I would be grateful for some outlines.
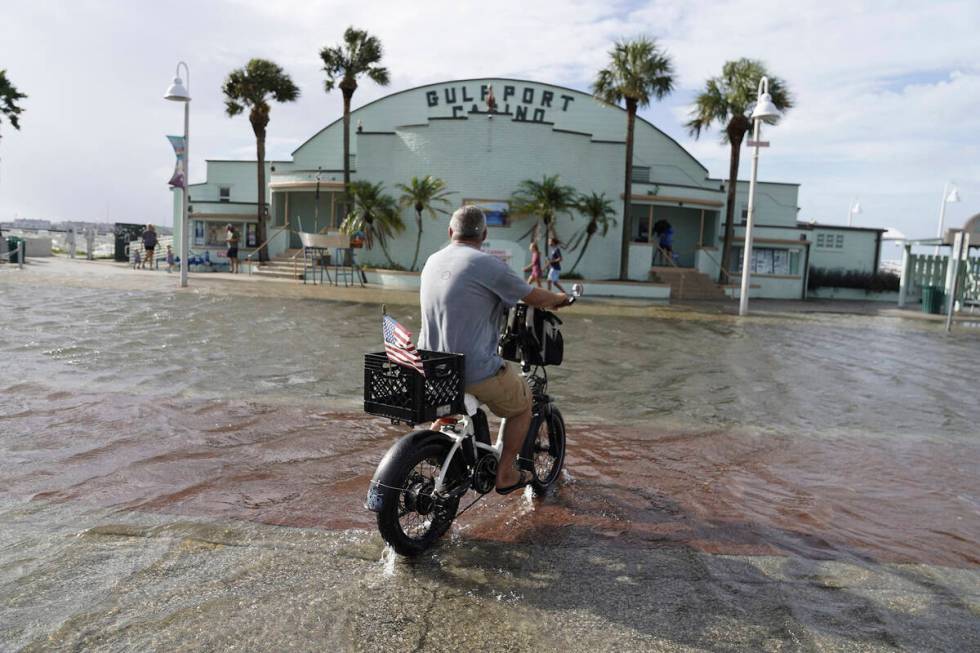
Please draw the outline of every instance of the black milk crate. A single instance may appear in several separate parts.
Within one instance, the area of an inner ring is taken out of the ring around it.
[[[415,425],[444,416],[464,413],[464,356],[460,354],[450,354],[419,349],[422,358],[425,377],[414,369],[391,362],[385,352],[364,354],[364,409],[367,413]]]

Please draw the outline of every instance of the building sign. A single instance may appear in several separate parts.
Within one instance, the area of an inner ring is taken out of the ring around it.
[[[523,271],[527,254],[527,250],[516,242],[496,239],[492,240],[489,239],[484,241],[481,247],[482,251],[498,258],[505,263],[520,276],[523,276]]]
[[[462,205],[471,205],[480,208],[483,212],[486,218],[486,223],[488,227],[501,227],[508,226],[509,210],[509,202],[505,200],[495,200],[463,199]]]
[[[505,84],[496,88],[486,83],[468,82],[448,85],[427,91],[425,95],[430,117],[464,117],[468,114],[497,114],[511,116],[514,121],[529,122],[553,122],[554,114],[566,112],[576,99],[572,94],[525,84]]]

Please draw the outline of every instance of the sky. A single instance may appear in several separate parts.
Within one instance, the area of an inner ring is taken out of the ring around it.
[[[392,83],[384,89],[365,81],[353,99],[355,108],[389,93],[427,83],[474,77],[513,77],[558,84],[586,91],[615,39],[644,35],[656,38],[675,61],[675,92],[640,113],[682,144],[718,178],[727,177],[729,151],[714,129],[695,140],[683,127],[695,95],[728,59],[757,57],[788,84],[797,102],[778,126],[768,129],[759,168],[760,179],[800,183],[800,219],[846,225],[849,207],[858,198],[863,212],[855,217],[855,225],[897,229],[911,237],[934,236],[945,182],[956,183],[962,202],[947,205],[945,224],[958,226],[980,209],[980,54],[976,38],[980,1],[860,1],[668,0],[647,2],[607,0],[461,1],[172,0],[165,3],[142,0],[3,0],[0,27],[0,66],[26,98],[19,131],[0,123],[0,220],[18,217],[171,224],[172,199],[166,183],[173,170],[173,153],[163,135],[182,133],[182,106],[161,99],[180,59],[191,66],[191,180],[204,181],[204,158],[254,159],[255,143],[246,117],[226,117],[220,87],[229,71],[258,56],[281,64],[303,92],[297,103],[273,106],[267,144],[269,158],[285,158],[309,136],[341,115],[340,92],[324,93],[319,50],[338,43],[346,26],[355,25],[380,38]],[[749,177],[749,151],[743,153],[740,179]]]

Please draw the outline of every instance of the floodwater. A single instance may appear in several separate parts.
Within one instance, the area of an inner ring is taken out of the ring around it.
[[[360,413],[361,353],[380,349],[379,309],[374,305],[187,291],[78,287],[3,272],[0,282],[0,650],[531,650],[822,650],[980,650],[980,331],[962,328],[950,337],[936,324],[870,316],[818,315],[759,316],[749,321],[701,313],[649,319],[567,314],[566,364],[552,372],[551,388],[569,426],[567,475],[551,498],[488,497],[462,516],[440,546],[413,563],[386,553],[362,502],[373,467],[402,430]],[[416,311],[401,306],[394,315],[417,331]]]

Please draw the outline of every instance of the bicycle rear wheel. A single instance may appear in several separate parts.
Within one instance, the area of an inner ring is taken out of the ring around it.
[[[532,421],[531,430],[533,440],[530,444],[530,454],[534,475],[532,487],[536,495],[544,495],[559,479],[564,462],[566,446],[565,427],[563,418],[557,407],[552,406],[550,411],[543,411],[535,416]]]
[[[382,507],[377,516],[377,524],[384,540],[402,556],[415,556],[425,551],[449,529],[458,509],[459,497],[438,498],[433,495],[433,489],[441,468],[450,450],[449,443],[436,442],[427,444],[417,449],[406,451],[399,461],[395,461],[397,481],[385,489]],[[446,480],[450,482],[459,478],[460,473],[454,464],[453,474]]]

